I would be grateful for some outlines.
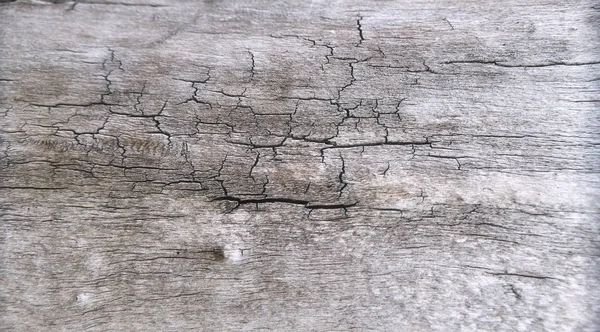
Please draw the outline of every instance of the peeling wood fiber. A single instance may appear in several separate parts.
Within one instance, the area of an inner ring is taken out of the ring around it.
[[[600,330],[600,218],[600,5],[593,1],[429,1],[359,1],[173,0],[65,1],[20,0],[0,2],[0,331],[23,331],[587,331]]]

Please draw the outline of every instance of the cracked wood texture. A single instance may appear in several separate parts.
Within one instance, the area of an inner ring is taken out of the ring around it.
[[[1,280],[0,329],[7,331],[239,331],[596,331],[600,328],[599,251],[600,175],[599,127],[600,5],[593,1],[429,1],[331,1],[203,0],[42,1],[20,0],[0,3],[0,156]]]

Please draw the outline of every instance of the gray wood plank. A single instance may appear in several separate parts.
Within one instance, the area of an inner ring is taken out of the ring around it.
[[[599,253],[600,173],[600,78],[600,5],[593,1],[337,1],[193,0],[47,1],[20,0],[0,2],[0,199],[1,243],[0,329],[8,331],[242,331],[597,331],[600,327]]]

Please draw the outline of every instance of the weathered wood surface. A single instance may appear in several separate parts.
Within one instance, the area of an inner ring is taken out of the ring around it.
[[[593,1],[254,1],[22,1],[0,3],[0,63],[1,329],[8,331],[179,331],[184,330],[371,331],[598,331],[600,327],[599,253],[600,151],[599,81],[600,73],[600,5]]]

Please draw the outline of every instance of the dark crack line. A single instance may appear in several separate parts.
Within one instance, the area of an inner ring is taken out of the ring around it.
[[[357,23],[357,27],[359,35],[359,41],[356,45],[356,46],[360,46],[365,39],[363,33],[363,31],[361,21],[364,18],[361,16],[360,15],[356,22]]]
[[[254,80],[255,74],[255,57],[253,53],[249,50],[248,51],[249,55],[250,53],[251,61],[251,74],[250,81],[252,82]]]
[[[169,7],[169,6],[158,4],[136,3],[115,2],[105,1],[84,1],[78,0],[80,1],[74,1],[74,2],[69,9],[70,10],[74,10],[74,9],[77,4],[100,5],[120,6],[131,7],[149,7],[156,8],[165,7]]]
[[[513,294],[517,300],[519,300],[523,297],[521,295],[514,286],[515,285],[510,284],[505,287],[508,288],[509,292]]]
[[[385,176],[386,176],[386,175],[390,168],[390,163],[388,160],[387,165],[386,169],[383,171],[382,175]]]
[[[340,172],[338,176],[338,179],[339,181],[342,185],[339,192],[338,199],[341,198],[342,195],[344,190],[347,186],[348,185],[344,180],[346,168],[345,167],[345,161],[341,154],[340,153],[340,158],[342,163]]]
[[[500,272],[502,273],[490,272],[485,272],[485,273],[496,276],[509,276],[520,277],[536,279],[544,280],[548,279],[553,280],[559,280],[556,278],[546,276],[528,275],[524,274],[514,273]]]
[[[249,173],[249,177],[255,182],[257,181],[253,175],[254,168],[256,167],[259,161],[260,157],[260,152],[257,152],[256,155],[256,157],[252,165],[251,166]]]
[[[455,29],[451,22],[445,17],[443,19],[451,28],[451,30],[455,30]]]
[[[427,157],[445,159],[454,159],[458,165],[458,170],[461,170],[461,166],[462,166],[460,162],[459,163],[459,158],[468,158],[466,157],[456,157],[450,156],[436,155],[428,154]]]
[[[245,199],[237,197],[231,196],[225,195],[227,196],[216,197],[210,201],[228,201],[237,203],[237,206],[249,204],[276,203],[283,203],[288,204],[301,205],[309,209],[344,209],[355,206],[358,204],[357,202],[349,204],[312,204],[307,200],[296,199],[290,198],[271,198],[249,199]]]
[[[442,64],[477,64],[494,65],[502,67],[513,68],[534,68],[556,66],[575,66],[596,65],[600,64],[600,61],[586,62],[553,62],[538,64],[508,64],[504,62],[498,61],[472,60],[457,60],[455,61],[450,61],[442,62]]]

